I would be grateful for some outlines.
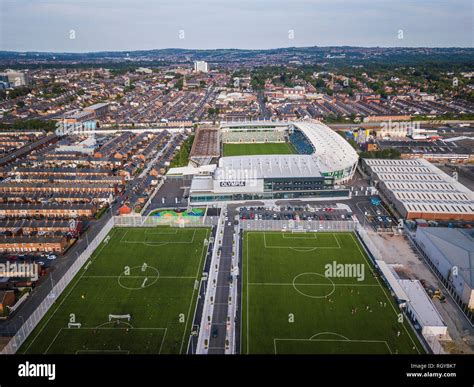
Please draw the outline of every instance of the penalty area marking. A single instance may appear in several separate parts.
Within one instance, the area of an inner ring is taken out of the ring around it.
[[[167,244],[190,244],[194,243],[195,235],[197,230],[193,230],[193,232],[192,237],[190,241],[165,241],[161,242],[145,241],[130,241],[123,239],[127,236],[128,232],[128,229],[123,235],[121,239],[120,238],[120,243],[131,244],[140,244],[152,247],[159,246]],[[168,233],[156,233],[156,235],[174,235],[176,234]],[[147,235],[146,232],[145,235]]]
[[[283,239],[318,239],[316,233],[293,233],[289,234],[287,233],[283,233],[282,235]],[[307,235],[312,235],[310,236]]]
[[[387,348],[390,354],[394,354],[393,353],[388,344],[386,340],[353,340],[334,332],[322,332],[314,335],[308,339],[302,339],[280,338],[274,338],[274,351],[275,355],[278,354],[277,348],[277,344],[279,341],[309,342],[331,342],[338,343],[343,342],[373,344],[375,343],[380,344],[384,344]],[[332,339],[316,339],[316,337],[320,335],[333,335],[341,338],[339,339],[336,338]]]
[[[130,353],[130,351],[126,350],[79,350],[75,351],[76,356],[77,355],[84,354],[116,354],[129,355]]]
[[[266,236],[266,232],[263,232],[264,242],[264,247],[267,249],[289,249],[302,252],[306,252],[313,251],[319,249],[341,249],[341,246],[339,242],[334,233],[331,233],[332,237],[333,236],[337,246],[324,246],[302,247],[283,246],[277,245],[267,245]],[[295,240],[302,239],[312,239],[314,238],[296,238],[298,237],[290,238],[286,238],[284,237],[284,233],[280,233],[283,237],[282,239],[291,239]],[[315,237],[314,240],[319,240]]]
[[[175,231],[173,232],[157,232],[157,230],[145,230],[145,234],[148,235],[174,235],[178,234],[179,229],[177,228],[175,229],[171,229],[168,231]]]
[[[163,330],[164,332],[160,345],[159,354],[161,354],[162,348],[164,343],[168,328],[138,328],[130,327],[132,328],[124,327],[103,327],[104,324],[109,324],[107,322],[96,327],[91,327],[73,328],[75,329],[69,328],[60,328],[60,329],[51,342],[44,353],[46,355],[54,344],[59,336],[63,330],[78,332],[76,331],[99,330],[122,330],[126,329],[140,331],[145,331],[149,330],[152,331]],[[101,351],[109,351],[107,350],[98,350]],[[80,351],[82,350],[77,350]],[[95,350],[90,350],[93,351]]]

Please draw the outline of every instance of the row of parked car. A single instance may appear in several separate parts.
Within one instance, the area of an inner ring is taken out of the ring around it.
[[[331,207],[325,207],[317,208],[309,206],[300,207],[284,206],[280,206],[278,207],[244,207],[240,208],[240,219],[245,220],[297,220],[314,221],[337,220],[342,220],[349,219],[351,216],[343,211],[338,211]]]
[[[11,262],[24,261],[35,262],[39,264],[40,266],[44,266],[45,265],[47,261],[52,261],[56,259],[57,259],[57,255],[50,253],[44,253],[42,254],[10,254],[1,256],[1,258],[5,259],[7,261]]]

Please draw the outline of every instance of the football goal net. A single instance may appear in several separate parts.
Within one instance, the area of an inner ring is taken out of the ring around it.
[[[125,321],[130,322],[131,318],[131,315],[129,314],[121,315],[109,314],[109,322],[114,321],[127,320]]]
[[[81,328],[81,323],[68,323],[68,328]]]

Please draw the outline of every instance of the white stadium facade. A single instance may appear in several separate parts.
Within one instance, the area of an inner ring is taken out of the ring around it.
[[[292,122],[274,122],[264,121],[229,123],[221,124],[219,138],[222,143],[259,143],[290,142],[298,154],[280,155],[263,155],[220,157],[217,163],[200,168],[190,168],[194,171],[190,191],[190,202],[194,204],[227,201],[262,200],[283,199],[320,199],[349,197],[349,191],[343,185],[354,176],[358,161],[358,154],[345,139],[327,126],[317,121],[304,120]],[[168,176],[179,174],[178,168],[169,172]]]

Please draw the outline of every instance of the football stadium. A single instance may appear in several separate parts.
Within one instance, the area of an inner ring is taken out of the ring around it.
[[[192,175],[192,180],[189,197],[192,204],[228,201],[243,201],[248,200],[341,198],[350,195],[343,185],[353,177],[358,161],[358,155],[349,143],[337,133],[324,124],[314,120],[304,120],[292,122],[277,122],[263,121],[236,123],[222,123],[220,127],[198,130],[193,148],[190,155],[190,166],[182,168],[171,168],[167,175],[170,179],[175,176]]]

